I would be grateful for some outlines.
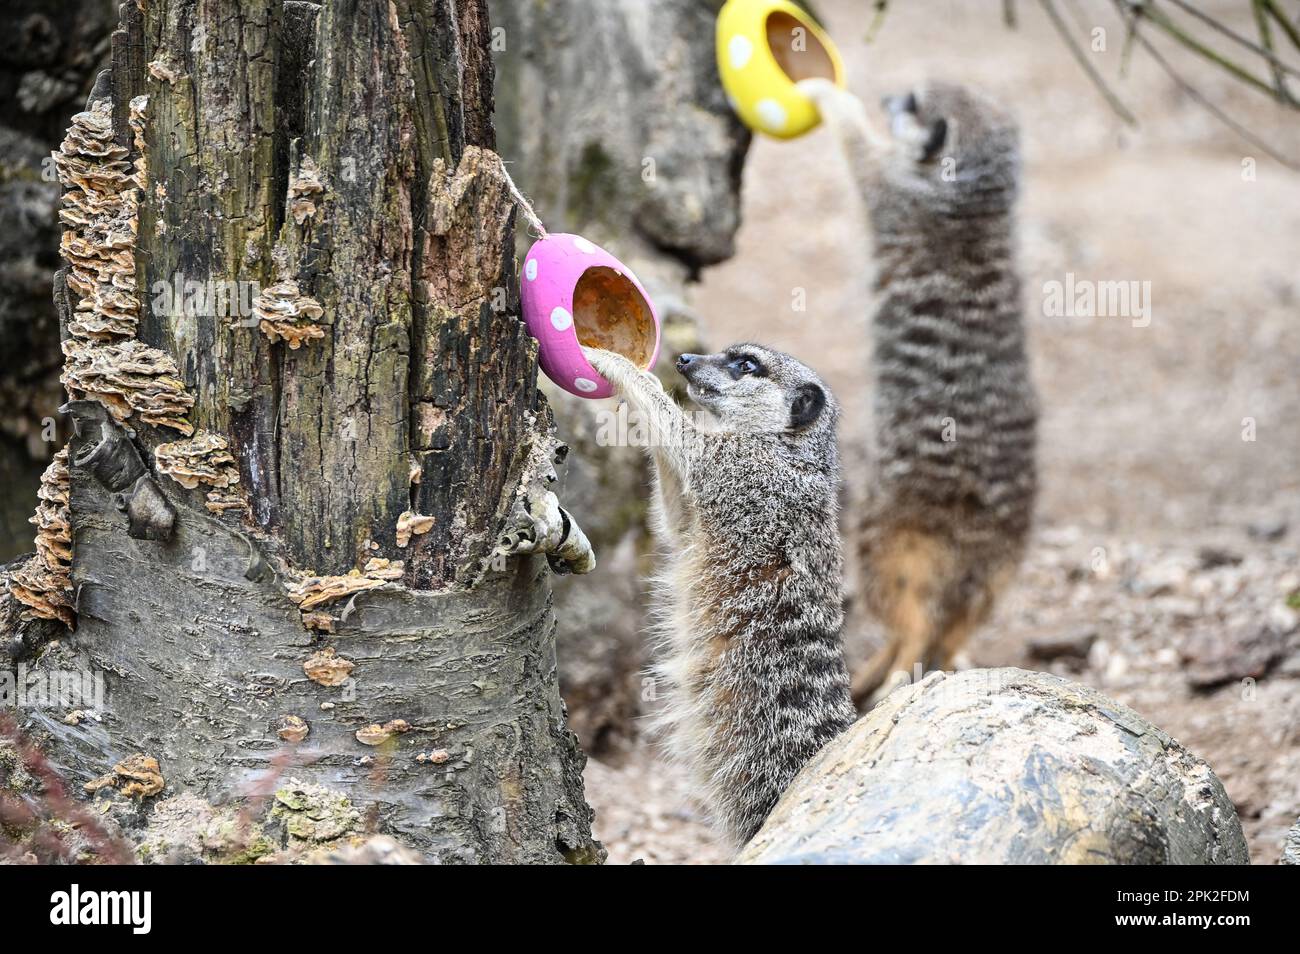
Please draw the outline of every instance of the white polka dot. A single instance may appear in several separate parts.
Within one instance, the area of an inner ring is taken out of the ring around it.
[[[536,279],[538,272],[538,264],[536,259],[529,259],[525,265],[525,276],[527,280],[531,281]]]
[[[581,377],[577,377],[574,381],[574,386],[580,391],[587,393],[594,392],[598,387],[597,383],[589,379]]]
[[[732,66],[737,69],[743,68],[751,59],[753,52],[753,45],[745,36],[737,35],[732,37],[728,44],[729,58]]]
[[[755,108],[763,124],[770,129],[779,131],[785,128],[787,120],[787,116],[783,107],[773,99],[762,99],[757,102]]]
[[[574,246],[584,253],[592,254],[598,251],[596,246],[592,243],[584,238],[575,236],[573,242]]]
[[[550,318],[552,325],[559,331],[564,331],[571,327],[573,323],[572,315],[565,308],[557,306],[551,313]]]

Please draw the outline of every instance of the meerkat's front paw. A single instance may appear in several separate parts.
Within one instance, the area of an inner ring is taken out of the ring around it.
[[[825,78],[812,78],[797,82],[796,87],[813,102],[824,120],[833,123],[843,122],[847,120],[862,124],[866,123],[866,111],[859,96]]]
[[[840,87],[831,80],[820,77],[815,77],[802,80],[796,83],[796,88],[820,107],[822,102],[839,93],[843,92]]]
[[[602,349],[583,346],[582,353],[590,365],[615,388],[621,388],[623,384],[639,373],[639,369],[627,358],[617,353]]]
[[[855,94],[826,79],[816,78],[799,82],[796,87],[807,95],[817,109],[823,121],[840,141],[849,159],[850,166],[859,177],[867,175],[874,157],[883,155],[888,146],[888,141],[872,124],[862,100]]]

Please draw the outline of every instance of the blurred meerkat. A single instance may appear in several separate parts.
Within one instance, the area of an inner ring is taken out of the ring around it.
[[[713,355],[681,355],[676,364],[703,416],[688,417],[664,391],[657,378],[614,353],[584,348],[590,362],[639,413],[649,436],[657,479],[652,523],[664,549],[664,569],[658,583],[660,653],[656,669],[664,703],[659,716],[670,756],[684,763],[716,826],[740,844],[755,833],[798,770],[824,745],[856,720],[842,649],[842,578],[838,510],[837,409],[831,393],[812,370],[785,354],[745,343]]]
[[[1026,544],[1036,493],[1035,457],[1037,404],[1027,359],[1020,282],[1015,263],[1014,207],[1020,178],[1018,134],[1014,120],[982,96],[958,86],[936,83],[884,101],[890,136],[875,133],[858,98],[824,80],[801,83],[839,138],[866,206],[874,241],[876,309],[873,319],[874,463],[867,504],[855,529],[865,604],[887,630],[887,645],[853,674],[853,698],[860,706],[876,700],[915,669],[950,668],[973,630],[989,616],[997,594],[1013,575]]]

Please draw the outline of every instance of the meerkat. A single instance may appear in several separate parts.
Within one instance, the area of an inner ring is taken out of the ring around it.
[[[825,80],[800,83],[839,138],[867,212],[874,245],[876,309],[873,319],[874,461],[867,503],[854,528],[864,601],[886,630],[888,644],[853,673],[853,698],[858,705],[868,705],[915,671],[952,668],[972,631],[988,617],[999,592],[1013,575],[1027,542],[1036,494],[1035,458],[1037,402],[1029,368],[1015,251],[1014,207],[1020,178],[1018,131],[1011,117],[981,95],[955,85],[933,84],[883,101],[890,135],[875,132],[859,99]]]
[[[842,565],[838,519],[837,407],[829,390],[813,371],[787,354],[744,343],[713,355],[680,355],[676,364],[701,415],[687,415],[665,392],[657,378],[614,353],[584,348],[590,362],[640,415],[650,439],[656,482],[652,527],[663,547],[664,569],[658,585],[661,645],[655,673],[663,704],[657,718],[670,755],[683,762],[715,825],[738,846],[753,836],[801,766],[856,719],[842,648]]]

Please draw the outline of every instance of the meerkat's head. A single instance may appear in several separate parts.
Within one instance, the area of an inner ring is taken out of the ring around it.
[[[993,211],[1009,208],[1017,190],[1020,163],[1017,126],[1011,116],[982,94],[952,83],[930,82],[900,95],[886,97],[882,102],[887,115],[893,148],[885,158],[882,174],[897,193],[942,208]]]
[[[682,354],[675,364],[687,382],[689,396],[726,429],[747,432],[780,432],[802,434],[833,432],[836,409],[832,394],[815,372],[789,355],[754,344],[737,344],[720,353],[709,355]]]

